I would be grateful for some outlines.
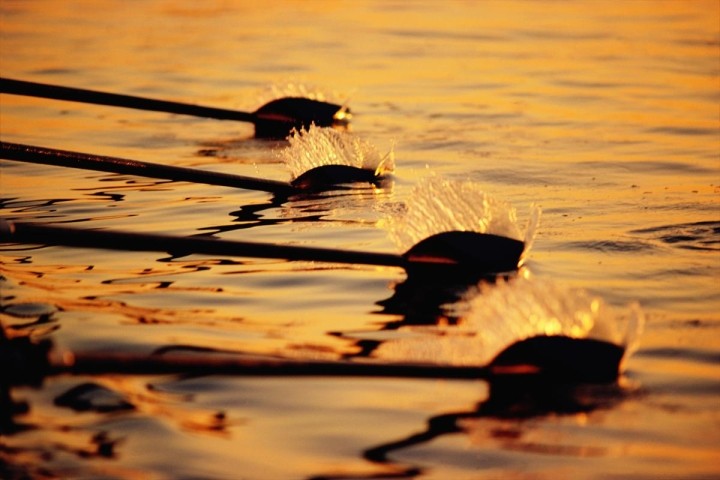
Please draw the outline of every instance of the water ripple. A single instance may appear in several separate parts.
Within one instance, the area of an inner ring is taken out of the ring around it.
[[[629,233],[633,234],[648,235],[654,240],[680,248],[696,250],[701,250],[720,251],[720,221],[703,221],[683,224],[666,225],[634,230]]]
[[[705,135],[717,137],[719,133],[718,128],[707,128],[668,126],[662,126],[648,129],[646,131],[650,133],[670,134],[674,135],[693,136],[703,136]]]
[[[592,250],[607,253],[631,253],[649,251],[653,249],[652,245],[645,242],[638,241],[618,240],[613,241],[609,240],[601,240],[599,241],[585,241],[569,242],[565,244],[569,249],[588,250]]]
[[[708,175],[712,175],[716,174],[716,169],[708,168],[684,162],[668,161],[633,161],[627,160],[621,162],[593,161],[586,161],[574,163],[580,169],[585,169],[594,170],[598,169],[614,171],[622,171],[638,173],[652,173],[660,175],[676,175],[680,172],[684,172],[689,174]]]
[[[713,351],[694,348],[693,349],[674,347],[665,347],[661,348],[657,348],[643,349],[636,354],[639,356],[659,358],[667,358],[674,359],[679,358],[712,365],[720,365],[720,353]]]

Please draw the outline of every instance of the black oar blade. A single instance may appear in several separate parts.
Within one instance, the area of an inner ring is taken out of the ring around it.
[[[524,249],[524,242],[503,236],[466,231],[450,231],[433,235],[419,242],[403,255],[408,262],[408,272],[419,273],[435,270],[439,267],[451,267],[472,274],[481,276],[513,271],[517,269]]]
[[[347,124],[349,117],[349,109],[336,104],[299,97],[285,97],[267,103],[254,112],[255,120],[255,136],[259,138],[285,138],[294,130],[307,129],[313,124],[320,127],[328,127]]]
[[[514,343],[496,356],[490,367],[493,375],[501,377],[507,375],[511,378],[513,373],[539,376],[544,379],[568,382],[610,383],[618,379],[620,364],[625,352],[623,347],[604,341],[586,338],[573,338],[565,336],[536,336]]]
[[[308,191],[319,191],[331,189],[335,186],[343,184],[362,183],[376,183],[382,178],[376,175],[375,171],[347,165],[323,165],[306,171],[291,182],[292,186],[301,190]]]

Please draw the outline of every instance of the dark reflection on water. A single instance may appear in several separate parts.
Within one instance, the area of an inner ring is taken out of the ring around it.
[[[62,206],[62,204],[75,201],[75,199],[69,198],[38,200],[24,200],[13,198],[0,198],[0,208],[7,209],[14,213],[35,213],[34,218],[44,218],[36,214],[41,213],[53,213],[57,211],[58,206]],[[14,219],[11,217],[3,217],[9,219]]]
[[[520,420],[553,414],[568,415],[591,412],[598,409],[607,409],[615,406],[625,398],[626,393],[619,385],[597,386],[553,385],[546,382],[533,384],[525,379],[520,383],[513,381],[490,383],[489,398],[479,403],[474,411],[447,413],[430,418],[426,430],[397,441],[391,442],[368,449],[364,453],[365,458],[374,462],[388,462],[390,454],[395,451],[429,442],[440,436],[449,434],[467,432],[470,425],[482,418],[496,418],[508,420]],[[492,436],[512,439],[511,444],[517,444],[523,435],[521,429],[511,436],[492,431]]]
[[[229,212],[229,216],[234,217],[233,225],[223,226],[200,227],[200,231],[208,231],[212,234],[226,232],[245,228],[249,228],[257,226],[267,226],[279,224],[284,222],[284,220],[269,217],[265,217],[260,213],[266,210],[278,208],[282,205],[284,199],[275,199],[266,203],[242,206],[237,210]]]
[[[525,422],[531,419],[549,416],[570,416],[615,408],[622,402],[636,394],[634,390],[617,384],[601,385],[577,385],[549,384],[545,382],[528,382],[526,378],[521,383],[514,380],[490,383],[488,399],[478,403],[474,410],[442,413],[428,418],[426,429],[403,438],[364,449],[363,457],[372,463],[385,465],[390,468],[392,473],[377,476],[373,475],[323,474],[307,477],[312,480],[331,479],[413,478],[424,473],[426,469],[420,464],[409,464],[393,460],[393,454],[401,454],[403,450],[428,444],[444,436],[462,434],[477,437],[487,437],[486,441],[498,443],[502,449],[527,453],[583,457],[602,457],[608,454],[605,448],[567,444],[558,444],[553,441],[541,442],[524,439],[526,432]],[[489,463],[488,468],[495,467]]]
[[[669,225],[664,225],[655,227],[632,230],[630,233],[643,235],[660,242],[680,248],[699,250],[715,251],[720,250],[720,221],[704,221],[698,222]]]
[[[102,413],[106,413],[127,410],[134,410],[135,406],[131,403],[122,395],[97,383],[87,382],[78,385],[58,396],[54,400],[55,405],[68,408],[78,412],[91,411]]]
[[[266,227],[294,223],[306,223],[317,224],[323,222],[337,222],[347,225],[357,224],[363,226],[366,222],[346,218],[349,213],[366,211],[369,207],[372,211],[373,205],[389,193],[391,186],[387,186],[382,190],[357,184],[347,186],[347,190],[340,188],[320,193],[299,194],[288,196],[273,196],[270,201],[263,203],[257,203],[241,206],[236,210],[229,212],[228,216],[233,217],[232,224],[226,225],[214,225],[201,227],[197,229],[208,235],[213,235],[256,227]],[[344,217],[337,220],[332,217]]]
[[[442,275],[434,276],[417,276],[411,273],[403,282],[396,283],[393,288],[395,293],[391,296],[376,303],[382,307],[378,314],[403,315],[403,320],[391,321],[384,324],[384,329],[397,329],[404,325],[435,325],[439,322],[450,325],[456,324],[459,319],[458,313],[453,313],[448,306],[464,298],[471,287],[475,291],[479,284],[490,285],[500,280],[508,280],[516,275],[510,271],[496,276],[484,275],[479,275],[467,272],[456,272],[446,277]]]
[[[396,330],[404,326],[437,325],[441,323],[448,325],[455,325],[459,319],[457,315],[449,312],[447,306],[460,300],[470,287],[476,287],[480,281],[488,283],[494,282],[497,278],[484,275],[474,275],[470,274],[445,276],[418,276],[410,273],[404,281],[395,283],[393,287],[394,293],[389,297],[375,303],[382,308],[376,314],[393,318],[381,322],[380,331]],[[371,357],[373,353],[384,341],[362,337],[373,332],[350,332],[336,331],[329,334],[340,337],[355,338],[353,342],[358,351],[343,355],[345,359]],[[396,319],[398,315],[402,318]]]
[[[103,200],[107,200],[113,202],[120,202],[124,200],[125,196],[124,194],[116,193],[100,192],[97,192],[90,194],[91,195],[99,197],[103,199]]]

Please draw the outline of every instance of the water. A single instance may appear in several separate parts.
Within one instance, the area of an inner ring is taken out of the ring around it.
[[[301,91],[349,105],[353,112],[352,133],[382,155],[394,151],[395,177],[392,188],[337,192],[280,202],[263,193],[0,161],[0,208],[3,218],[69,222],[80,228],[110,228],[387,252],[400,252],[386,226],[388,215],[413,201],[415,187],[430,176],[477,183],[483,192],[515,208],[521,233],[538,205],[544,211],[525,264],[533,279],[586,294],[628,319],[627,306],[637,301],[647,324],[619,385],[580,388],[554,398],[541,390],[520,400],[485,382],[353,379],[285,379],[111,375],[98,377],[57,376],[37,388],[14,388],[13,398],[28,402],[30,412],[14,417],[17,432],[0,437],[0,457],[4,476],[50,478],[478,478],[718,478],[719,311],[720,33],[717,1],[697,2],[274,2],[262,6],[243,2],[96,2],[4,1],[1,6],[2,76],[252,110],[278,91]],[[114,252],[56,247],[2,246],[2,323],[14,333],[51,338],[60,351],[111,351],[139,354],[169,347],[214,348],[306,358],[356,357],[366,345],[385,345],[422,326],[451,328],[460,310],[474,306],[438,285],[419,290],[397,269],[238,258]],[[293,176],[279,153],[288,144],[253,140],[248,125],[4,95],[0,99],[2,140],[285,180]],[[98,403],[133,404],[133,410],[77,412],[53,401],[86,381],[103,387],[90,396]]]

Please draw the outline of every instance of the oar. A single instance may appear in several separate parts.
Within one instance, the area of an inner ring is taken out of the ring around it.
[[[189,115],[199,117],[248,122],[255,124],[255,136],[261,138],[285,138],[294,129],[309,128],[311,124],[324,127],[347,124],[350,117],[349,108],[326,102],[299,97],[286,97],[269,102],[253,112],[246,112],[210,107],[118,94],[5,78],[0,78],[0,93],[4,93],[69,101]]]
[[[266,258],[399,267],[416,274],[434,272],[440,269],[467,272],[483,276],[517,269],[524,246],[523,242],[503,236],[466,231],[453,231],[436,234],[419,242],[402,255],[323,248],[216,239],[204,237],[182,237],[156,234],[121,232],[123,231],[81,229],[42,224],[4,221],[0,220],[0,243],[26,243],[134,251],[170,252],[176,255],[199,254]]]
[[[560,336],[535,336],[518,341],[499,353],[487,366],[465,366],[429,364],[302,360],[223,353],[206,355],[169,353],[158,355],[99,353],[65,353],[59,361],[51,352],[52,345],[49,341],[35,343],[25,337],[4,340],[0,344],[1,383],[12,385],[40,383],[48,375],[67,374],[171,374],[261,376],[329,376],[428,378],[508,380],[528,377],[569,382],[585,382],[608,383],[617,380],[624,349],[618,345],[595,339]]]
[[[24,162],[140,176],[146,177],[206,184],[269,192],[280,195],[288,195],[296,193],[332,188],[340,184],[362,182],[376,183],[383,179],[373,171],[346,165],[325,165],[314,168],[302,174],[290,183],[190,168],[164,165],[122,158],[105,156],[6,142],[0,142],[0,158]]]

